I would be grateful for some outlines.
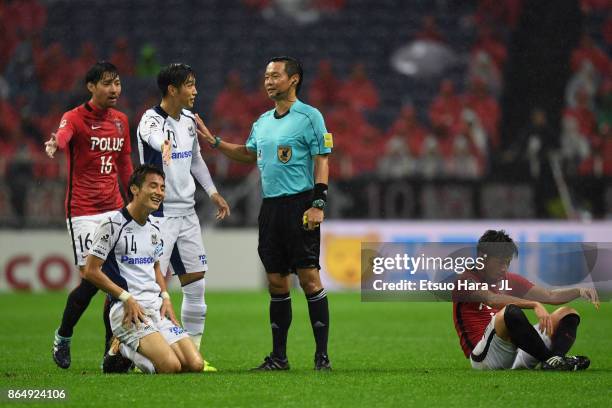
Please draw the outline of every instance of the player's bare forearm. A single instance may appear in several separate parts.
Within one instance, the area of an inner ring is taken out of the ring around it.
[[[240,145],[227,142],[221,141],[217,148],[219,151],[232,160],[243,163],[256,163],[257,159],[256,153],[251,151],[247,149],[245,145]]]
[[[533,300],[543,303],[553,305],[558,305],[567,303],[573,301],[581,296],[579,288],[565,288],[552,290],[548,290],[537,286],[534,286],[529,290],[525,296],[526,299]]]
[[[101,268],[104,260],[90,254],[87,258],[84,273],[84,278],[97,287],[107,293],[116,298],[123,292],[123,289],[110,280],[102,271]]]
[[[328,155],[315,155],[314,158],[314,175],[315,183],[319,183],[328,184],[329,176],[329,172]]]
[[[161,292],[163,292],[167,291],[166,282],[164,277],[159,266],[159,262],[155,262],[154,267],[156,279],[156,283],[159,285]]]

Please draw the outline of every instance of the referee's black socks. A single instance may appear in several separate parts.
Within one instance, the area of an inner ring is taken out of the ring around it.
[[[310,319],[316,344],[316,352],[319,353],[327,354],[327,349],[329,326],[329,312],[327,294],[324,288],[319,291],[306,295],[308,306]]]
[[[291,324],[292,317],[292,313],[290,293],[284,294],[271,294],[270,307],[270,322],[272,331],[273,345],[273,350],[272,354],[276,357],[282,359],[286,359],[286,350],[288,331]]]

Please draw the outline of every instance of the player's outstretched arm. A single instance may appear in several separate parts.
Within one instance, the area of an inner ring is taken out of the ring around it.
[[[202,142],[218,150],[232,160],[243,163],[255,163],[257,159],[256,153],[251,151],[246,148],[246,145],[239,145],[223,141],[218,137],[214,136],[208,129],[198,114],[195,114],[197,126],[197,134]]]
[[[54,158],[54,155],[57,150],[58,146],[55,133],[51,133],[51,138],[47,141],[45,143],[45,151],[48,157],[50,158]]]
[[[84,278],[100,289],[114,297],[123,301],[125,313],[123,322],[124,326],[133,323],[138,326],[140,322],[144,322],[145,317],[141,308],[131,295],[113,282],[100,270],[105,260],[91,254],[87,256],[85,269]]]
[[[556,305],[564,304],[572,301],[578,298],[583,298],[593,304],[599,310],[599,300],[597,292],[594,288],[566,288],[550,290],[538,286],[534,286],[526,293],[525,298],[547,304]]]

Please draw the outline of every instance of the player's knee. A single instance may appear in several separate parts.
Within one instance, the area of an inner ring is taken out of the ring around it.
[[[522,323],[527,319],[522,309],[517,306],[513,304],[507,304],[504,309],[504,320],[506,327],[511,328]]]
[[[184,365],[183,370],[189,372],[200,372],[202,371],[204,367],[204,363],[202,359],[197,357],[190,360]]]
[[[168,374],[181,372],[182,367],[180,361],[174,356],[169,356],[165,358],[158,361],[155,368],[157,373]]]
[[[574,314],[575,315],[579,317],[580,317],[579,313],[574,309],[570,307],[564,306],[562,306],[553,312],[553,316],[554,314],[559,320],[568,315]]]
[[[270,293],[284,293],[289,292],[289,288],[288,281],[285,279],[269,279],[268,284],[268,286]]]

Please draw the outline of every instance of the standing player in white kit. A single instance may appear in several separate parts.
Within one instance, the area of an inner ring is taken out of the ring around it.
[[[138,145],[141,164],[150,164],[158,166],[166,175],[166,196],[163,204],[157,212],[153,213],[152,222],[157,224],[162,232],[164,250],[160,261],[161,271],[165,274],[169,265],[173,274],[179,277],[183,293],[183,300],[181,310],[181,320],[184,327],[198,349],[203,335],[207,306],[205,302],[205,273],[208,269],[206,253],[202,241],[200,224],[194,206],[195,178],[208,194],[211,200],[218,208],[217,219],[222,219],[230,214],[230,209],[223,197],[218,193],[205,163],[200,153],[200,148],[196,135],[196,124],[194,115],[189,109],[193,108],[196,95],[195,74],[190,66],[176,63],[166,66],[158,73],[157,82],[162,95],[161,103],[145,112],[138,127]],[[205,361],[204,371],[217,371]]]

